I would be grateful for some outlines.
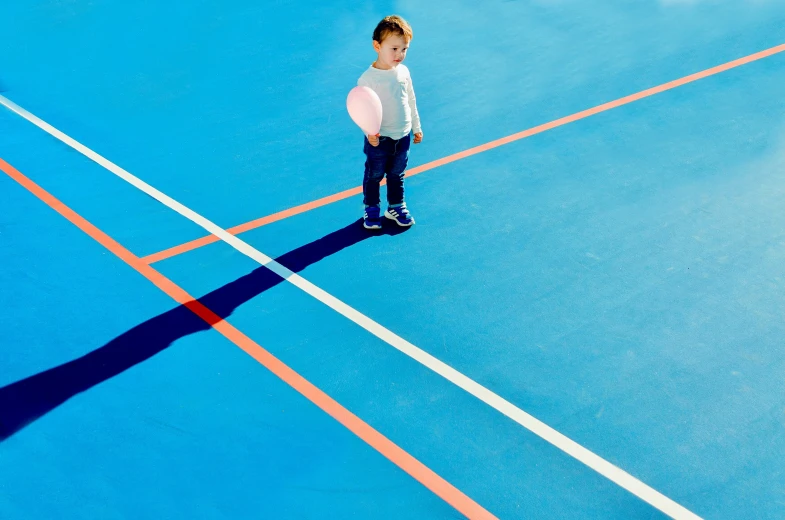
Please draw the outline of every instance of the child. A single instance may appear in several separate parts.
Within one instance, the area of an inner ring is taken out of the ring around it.
[[[407,166],[412,130],[415,144],[421,143],[423,136],[409,69],[402,64],[413,35],[410,24],[398,16],[388,16],[379,23],[373,33],[373,46],[378,58],[359,78],[358,85],[371,88],[379,95],[383,109],[383,117],[379,135],[366,135],[364,142],[364,151],[366,158],[363,188],[365,210],[363,226],[368,229],[378,229],[382,228],[380,213],[380,183],[386,173],[388,208],[383,216],[404,227],[413,226],[414,220],[406,207],[404,199],[404,172]]]

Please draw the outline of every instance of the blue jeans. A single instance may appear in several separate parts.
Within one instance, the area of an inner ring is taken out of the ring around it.
[[[365,170],[363,183],[364,205],[369,206],[380,206],[380,184],[386,173],[387,179],[387,197],[389,205],[401,205],[404,201],[404,173],[407,166],[411,139],[410,134],[398,140],[383,136],[379,138],[379,144],[376,148],[369,144],[366,136],[364,143],[364,152],[366,156]]]

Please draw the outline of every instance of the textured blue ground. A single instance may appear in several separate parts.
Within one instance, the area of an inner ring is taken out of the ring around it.
[[[362,209],[358,196],[246,233],[243,238],[265,253],[298,261],[304,277],[705,518],[779,518],[785,516],[785,382],[785,168],[785,56],[777,55],[424,173],[408,180],[408,198],[418,224],[407,233],[369,237],[355,228]],[[602,6],[572,0],[465,3],[169,2],[18,2],[0,9],[5,48],[0,75],[6,96],[213,221],[227,227],[359,185],[363,162],[357,132],[343,109],[346,92],[373,59],[368,34],[381,16],[395,11],[410,19],[416,32],[409,58],[426,136],[410,160],[417,165],[785,42],[785,8],[775,2],[604,2]],[[0,517],[451,518],[458,513],[213,331],[204,328],[150,283],[7,177],[0,174],[0,397],[57,392],[65,401],[0,444]],[[229,321],[500,518],[660,518],[660,513],[288,284],[273,284],[254,263],[220,242],[154,265],[182,287],[230,313]],[[0,110],[0,156],[141,257],[204,234],[190,223],[5,109]],[[0,407],[8,415],[18,409],[7,399]]]

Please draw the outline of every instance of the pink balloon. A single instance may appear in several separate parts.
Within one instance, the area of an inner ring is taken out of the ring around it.
[[[357,86],[349,92],[346,103],[349,114],[353,121],[368,135],[375,135],[379,133],[382,119],[382,105],[377,93],[370,88],[363,86]]]

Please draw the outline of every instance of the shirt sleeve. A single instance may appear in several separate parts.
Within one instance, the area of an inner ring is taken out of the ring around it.
[[[410,75],[407,87],[408,101],[411,112],[412,122],[412,127],[413,133],[422,133],[421,123],[416,103],[416,99],[412,80]]]

